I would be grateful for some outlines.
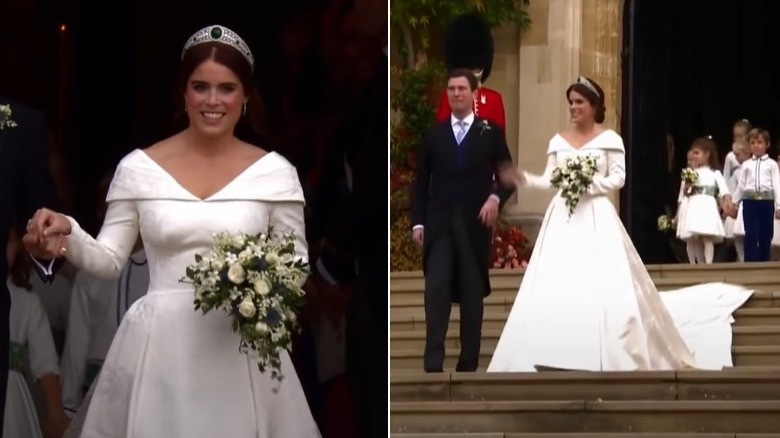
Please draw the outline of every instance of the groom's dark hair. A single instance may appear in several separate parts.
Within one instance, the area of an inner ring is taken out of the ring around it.
[[[467,69],[462,68],[458,68],[450,71],[448,75],[448,80],[455,78],[465,77],[469,83],[472,92],[478,88],[478,81],[476,77],[473,72]]]

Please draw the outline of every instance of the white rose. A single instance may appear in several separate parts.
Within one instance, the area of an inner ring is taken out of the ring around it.
[[[245,238],[241,235],[236,235],[231,237],[232,245],[236,248],[241,248],[245,246],[246,242]]]
[[[274,265],[279,262],[279,257],[274,253],[266,253],[265,258],[266,262],[270,265]]]
[[[269,329],[269,327],[263,322],[259,322],[255,325],[255,329],[258,333],[263,334],[268,333]]]
[[[295,323],[297,319],[297,315],[293,312],[289,310],[286,310],[285,313],[286,319],[293,323]]]
[[[261,278],[256,280],[255,280],[253,285],[256,293],[262,296],[263,295],[267,295],[270,291],[270,286],[267,281]]]
[[[254,316],[256,312],[255,304],[249,299],[245,299],[238,305],[238,310],[241,315],[247,318],[250,318]]]
[[[250,261],[253,257],[252,251],[248,249],[244,249],[246,250],[241,251],[238,256],[238,259],[241,264],[245,264]]]
[[[243,283],[246,277],[246,273],[244,269],[240,264],[236,263],[231,265],[228,270],[227,276],[230,281],[235,284],[239,284]]]

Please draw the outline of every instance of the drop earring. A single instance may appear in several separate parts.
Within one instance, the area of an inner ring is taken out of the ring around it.
[[[247,110],[247,103],[248,102],[244,101],[242,110],[242,114],[245,115]]]

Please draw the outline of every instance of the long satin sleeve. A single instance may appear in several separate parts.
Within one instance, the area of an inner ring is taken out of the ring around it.
[[[66,254],[66,258],[77,267],[97,277],[109,279],[118,278],[138,238],[139,230],[138,210],[135,201],[125,200],[117,200],[109,203],[103,225],[97,238],[92,237],[80,227],[77,221],[68,216],[72,229],[69,239],[69,249]]]
[[[593,180],[587,192],[592,195],[603,195],[620,189],[624,186],[626,177],[625,162],[625,154],[621,151],[610,150],[606,152],[606,156],[608,169],[606,176],[596,175]]]
[[[553,152],[548,154],[547,162],[542,175],[537,175],[526,172],[524,172],[525,184],[528,187],[539,189],[550,189],[552,186],[550,180],[553,172],[557,165],[557,160],[556,153]]]
[[[273,228],[274,232],[292,232],[295,236],[295,251],[296,259],[302,260],[308,262],[309,258],[304,219],[304,206],[302,202],[274,202],[268,226]],[[306,278],[300,280],[302,285],[305,282]]]

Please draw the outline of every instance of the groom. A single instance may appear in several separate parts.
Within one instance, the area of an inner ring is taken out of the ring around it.
[[[0,250],[0,318],[0,414],[4,412],[9,361],[9,320],[11,304],[10,295],[6,283],[8,268],[5,249],[11,229],[16,228],[20,236],[24,234],[26,220],[32,217],[36,210],[42,207],[57,207],[57,195],[50,171],[46,148],[46,137],[47,127],[42,114],[0,95]],[[3,429],[3,416],[0,415],[0,437]]]
[[[419,147],[412,218],[414,240],[423,247],[423,267],[425,275],[425,293],[426,343],[424,355],[424,368],[426,372],[442,372],[445,353],[444,344],[448,327],[452,303],[460,303],[460,355],[456,368],[457,372],[473,372],[477,370],[480,350],[483,313],[483,298],[490,293],[488,270],[491,233],[501,207],[515,189],[495,188],[494,177],[501,166],[512,163],[503,132],[499,127],[474,116],[472,105],[479,80],[468,69],[455,69],[449,73],[446,93],[452,112],[449,118],[428,130]]]

